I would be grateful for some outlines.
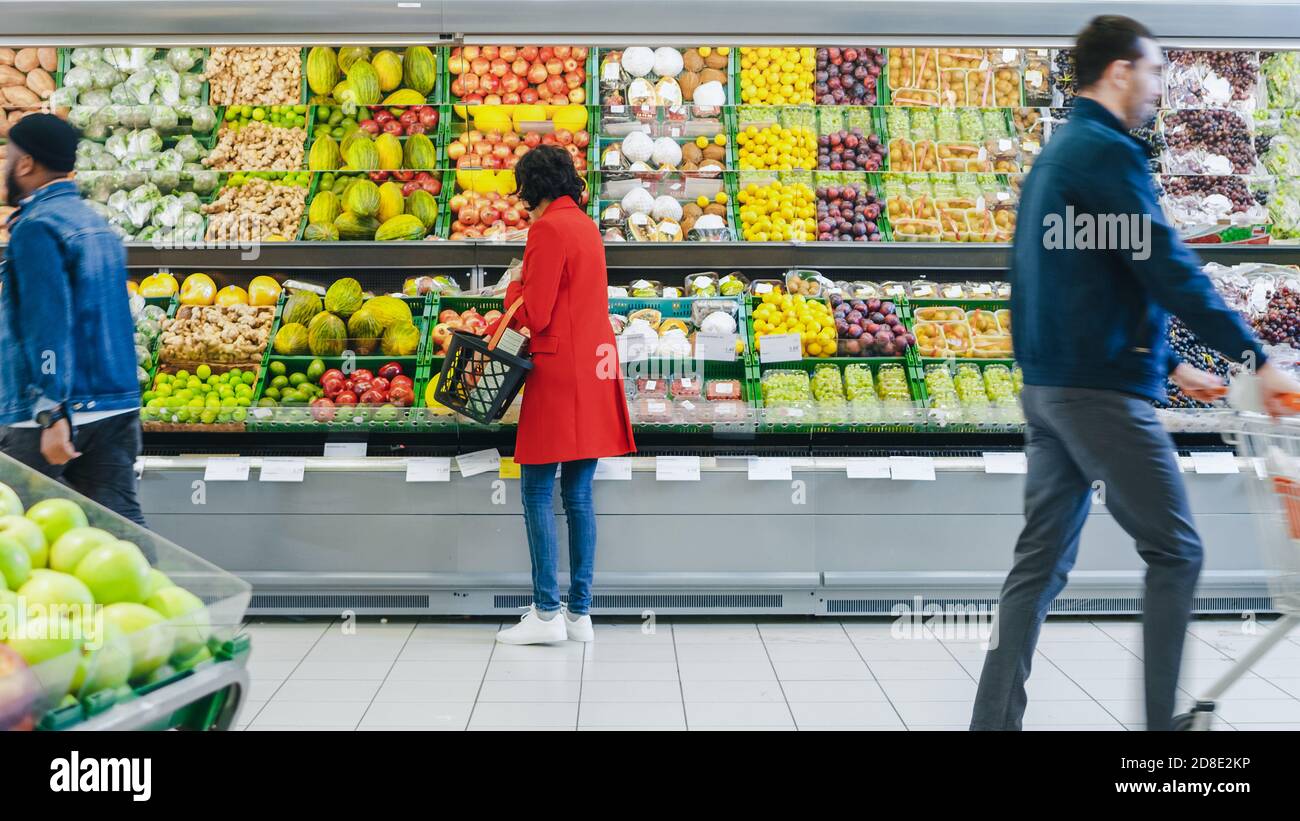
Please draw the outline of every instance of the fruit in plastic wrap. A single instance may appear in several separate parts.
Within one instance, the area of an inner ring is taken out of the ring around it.
[[[701,396],[701,380],[697,377],[683,376],[672,379],[669,385],[669,392],[674,399],[693,399],[698,400]]]
[[[641,398],[667,398],[668,392],[669,380],[662,378],[655,378],[639,377],[636,381],[637,394]]]
[[[880,399],[890,402],[910,402],[912,397],[904,369],[901,365],[889,364],[880,365],[877,375],[877,391]]]
[[[1010,407],[1016,404],[1015,393],[1017,392],[1014,384],[1012,372],[1005,365],[997,364],[991,364],[986,367],[983,374],[985,391],[989,399],[998,407]]]
[[[658,398],[647,396],[642,396],[632,405],[632,418],[639,424],[672,424],[673,416],[671,403],[665,398]],[[664,384],[661,380],[660,384]]]
[[[765,405],[777,405],[785,403],[797,403],[808,402],[813,399],[810,381],[807,372],[794,370],[775,370],[764,373],[761,382],[762,397]]]
[[[710,402],[735,401],[742,398],[741,384],[738,380],[728,379],[717,379],[708,381],[705,391],[705,399]]]
[[[986,392],[984,379],[978,366],[971,363],[964,363],[958,366],[954,382],[955,388],[959,399],[964,406],[976,406],[988,404],[989,398]]]
[[[1012,376],[1014,391],[1017,396],[1021,395],[1023,388],[1023,372],[1020,366],[1016,364],[1012,372]]]
[[[817,366],[811,381],[811,388],[814,399],[819,403],[837,400],[843,400],[845,395],[843,381],[840,369],[836,365],[825,363]]]
[[[925,384],[932,408],[943,410],[954,410],[960,408],[960,402],[952,375],[946,365],[935,364],[928,366],[925,371]]]
[[[738,401],[711,401],[706,404],[705,421],[710,421],[714,424],[737,424],[747,421],[749,417],[749,410],[745,403]],[[711,415],[711,419],[706,418]]]
[[[845,366],[843,379],[846,396],[850,401],[875,397],[875,389],[870,367],[864,364],[855,363]]]
[[[695,424],[708,420],[703,417],[712,415],[706,413],[703,402],[697,397],[693,398],[675,398],[672,411],[677,422],[685,424]]]

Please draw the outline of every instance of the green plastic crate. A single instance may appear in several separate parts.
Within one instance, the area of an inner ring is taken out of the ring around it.
[[[892,365],[901,367],[909,387],[910,397],[913,406],[905,411],[908,418],[876,421],[855,420],[846,416],[842,420],[828,421],[819,417],[818,403],[810,402],[804,410],[807,422],[781,422],[763,421],[759,427],[760,433],[882,432],[914,432],[923,421],[920,407],[926,399],[916,382],[911,377],[907,361],[904,357],[842,358],[806,359],[790,362],[758,364],[754,376],[756,384],[756,403],[760,410],[765,407],[761,392],[762,375],[772,371],[797,370],[807,373],[810,379],[817,368],[823,365],[836,366],[842,373],[847,365],[867,365],[871,370],[874,384],[877,380],[881,366]]]

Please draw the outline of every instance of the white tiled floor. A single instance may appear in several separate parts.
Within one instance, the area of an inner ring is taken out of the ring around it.
[[[926,631],[900,632],[887,622],[861,620],[739,619],[720,621],[660,618],[650,634],[637,622],[598,619],[596,643],[524,647],[495,644],[500,620],[400,619],[343,624],[322,620],[265,620],[247,625],[253,644],[251,692],[239,718],[238,729],[469,730],[964,730],[969,720],[985,649],[977,637],[941,639]],[[1050,620],[1043,628],[1030,680],[1025,729],[1139,730],[1144,727],[1141,624],[1132,619]],[[1220,701],[1219,728],[1226,730],[1300,729],[1300,636],[1285,639]],[[1188,632],[1180,700],[1187,705],[1270,627],[1225,616],[1194,621]]]

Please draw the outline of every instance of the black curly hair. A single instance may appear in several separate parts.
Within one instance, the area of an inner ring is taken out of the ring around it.
[[[577,173],[571,155],[562,147],[555,145],[540,145],[523,155],[514,169],[520,199],[530,208],[535,208],[542,202],[568,196],[572,198],[575,204],[579,204],[585,187],[584,181]]]

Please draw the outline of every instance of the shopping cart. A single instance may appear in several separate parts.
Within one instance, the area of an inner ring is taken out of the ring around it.
[[[1235,409],[1222,411],[1224,439],[1237,448],[1238,454],[1252,462],[1260,480],[1248,482],[1254,516],[1265,560],[1270,570],[1268,582],[1273,608],[1282,616],[1241,658],[1196,700],[1190,712],[1175,716],[1173,729],[1202,731],[1211,729],[1217,703],[1228,690],[1274,647],[1285,640],[1288,634],[1300,621],[1300,417],[1275,417],[1258,412],[1257,388],[1249,378],[1235,378],[1229,402]],[[1300,396],[1292,396],[1286,401],[1292,411],[1300,411]]]

